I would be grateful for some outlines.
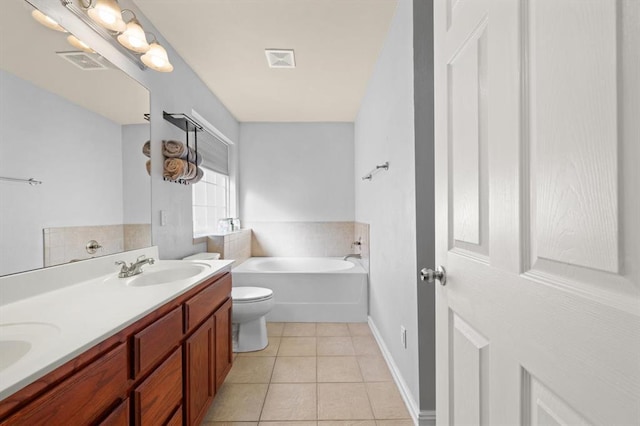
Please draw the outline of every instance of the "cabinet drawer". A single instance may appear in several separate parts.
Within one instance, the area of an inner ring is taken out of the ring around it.
[[[45,424],[49,426],[56,425],[74,425],[89,424],[94,422],[125,393],[128,387],[127,358],[126,344],[120,344],[113,349],[47,392],[41,397],[2,423],[4,425],[30,425]]]
[[[158,425],[165,424],[170,418],[175,409],[181,404],[182,398],[182,353],[180,348],[178,348],[141,384],[135,389],[133,393],[135,408],[135,425]]]
[[[179,306],[141,331],[137,333],[133,336],[133,350],[134,348],[133,363],[134,377],[136,378],[149,369],[173,349],[178,346],[183,335],[183,324],[182,307]]]
[[[103,420],[99,424],[99,426],[129,426],[129,419],[130,409],[129,400],[128,398],[121,403]]]
[[[206,318],[212,314],[230,295],[231,291],[231,275],[229,273],[190,299],[185,304],[185,322],[186,330],[189,331],[193,329]]]
[[[180,406],[168,421],[165,426],[182,426],[183,424],[183,413],[182,406]]]

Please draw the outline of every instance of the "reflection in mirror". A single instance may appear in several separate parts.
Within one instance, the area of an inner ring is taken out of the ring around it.
[[[46,28],[31,17],[33,7],[23,0],[4,0],[0,22],[0,177],[9,179],[0,179],[0,276],[149,246],[151,242],[150,211],[150,180],[145,166],[148,159],[142,152],[143,145],[149,138],[149,125],[143,118],[150,108],[147,90],[97,54],[80,51],[68,43],[69,34]],[[30,178],[43,182],[38,185],[9,180]]]

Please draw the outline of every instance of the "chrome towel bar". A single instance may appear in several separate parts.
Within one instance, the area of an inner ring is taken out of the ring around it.
[[[379,165],[378,165],[367,174],[361,178],[363,179],[361,180],[372,180],[373,176],[378,173],[381,169],[388,170],[389,168],[389,163],[388,161],[384,163]]]
[[[12,182],[16,182],[27,183],[33,186],[42,184],[44,182],[36,180],[32,178],[26,179],[3,177],[0,176],[0,180]]]

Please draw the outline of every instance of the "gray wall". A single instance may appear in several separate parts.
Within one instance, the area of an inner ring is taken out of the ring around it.
[[[355,171],[356,221],[370,223],[370,317],[380,334],[403,380],[414,411],[418,411],[419,391],[419,368],[416,263],[416,197],[414,129],[413,42],[412,1],[400,0],[397,10],[369,83],[368,88],[355,124]],[[371,182],[359,179],[376,165],[389,160],[389,170],[376,174]],[[407,328],[407,349],[403,348],[399,337],[401,324]]]
[[[179,258],[198,251],[206,251],[206,243],[193,244],[191,206],[191,187],[162,181],[162,168],[161,141],[166,138],[184,136],[184,133],[176,133],[176,128],[162,118],[163,111],[191,113],[193,108],[233,142],[238,142],[239,125],[237,121],[187,64],[180,57],[130,0],[119,1],[121,7],[133,10],[147,32],[152,32],[157,36],[160,43],[166,48],[175,70],[171,73],[160,73],[150,70],[142,70],[123,56],[118,50],[102,39],[58,2],[47,0],[30,0],[33,4],[58,22],[147,88],[151,94],[150,114],[153,169],[151,178],[153,243],[159,247],[160,257],[164,259]],[[166,226],[160,226],[160,211],[166,211],[167,222]],[[235,158],[235,151],[230,154]]]
[[[123,218],[121,126],[99,115],[74,104],[59,96],[38,87],[0,69],[0,85],[2,92],[0,99],[0,176],[36,179],[42,181],[43,185],[33,186],[22,183],[2,183],[0,202],[0,275],[43,267],[43,228],[55,227],[122,224]]]
[[[142,146],[150,137],[149,124],[135,124],[122,126],[122,153],[123,175],[122,179],[123,187],[123,221],[127,224],[143,224],[151,222],[151,192],[150,177],[147,173],[145,164],[148,158],[142,154]]]
[[[354,147],[352,123],[242,123],[240,134],[240,192],[241,217],[244,222],[295,221],[352,221],[354,217]]]

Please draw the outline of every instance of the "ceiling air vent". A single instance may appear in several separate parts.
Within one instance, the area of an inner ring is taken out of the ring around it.
[[[100,70],[104,70],[109,69],[100,59],[102,58],[97,55],[79,51],[72,51],[68,52],[56,52],[56,54],[60,56],[74,65],[79,68],[86,71]]]
[[[266,49],[265,52],[267,58],[268,64],[270,68],[295,68],[295,64],[294,51],[291,49]]]

